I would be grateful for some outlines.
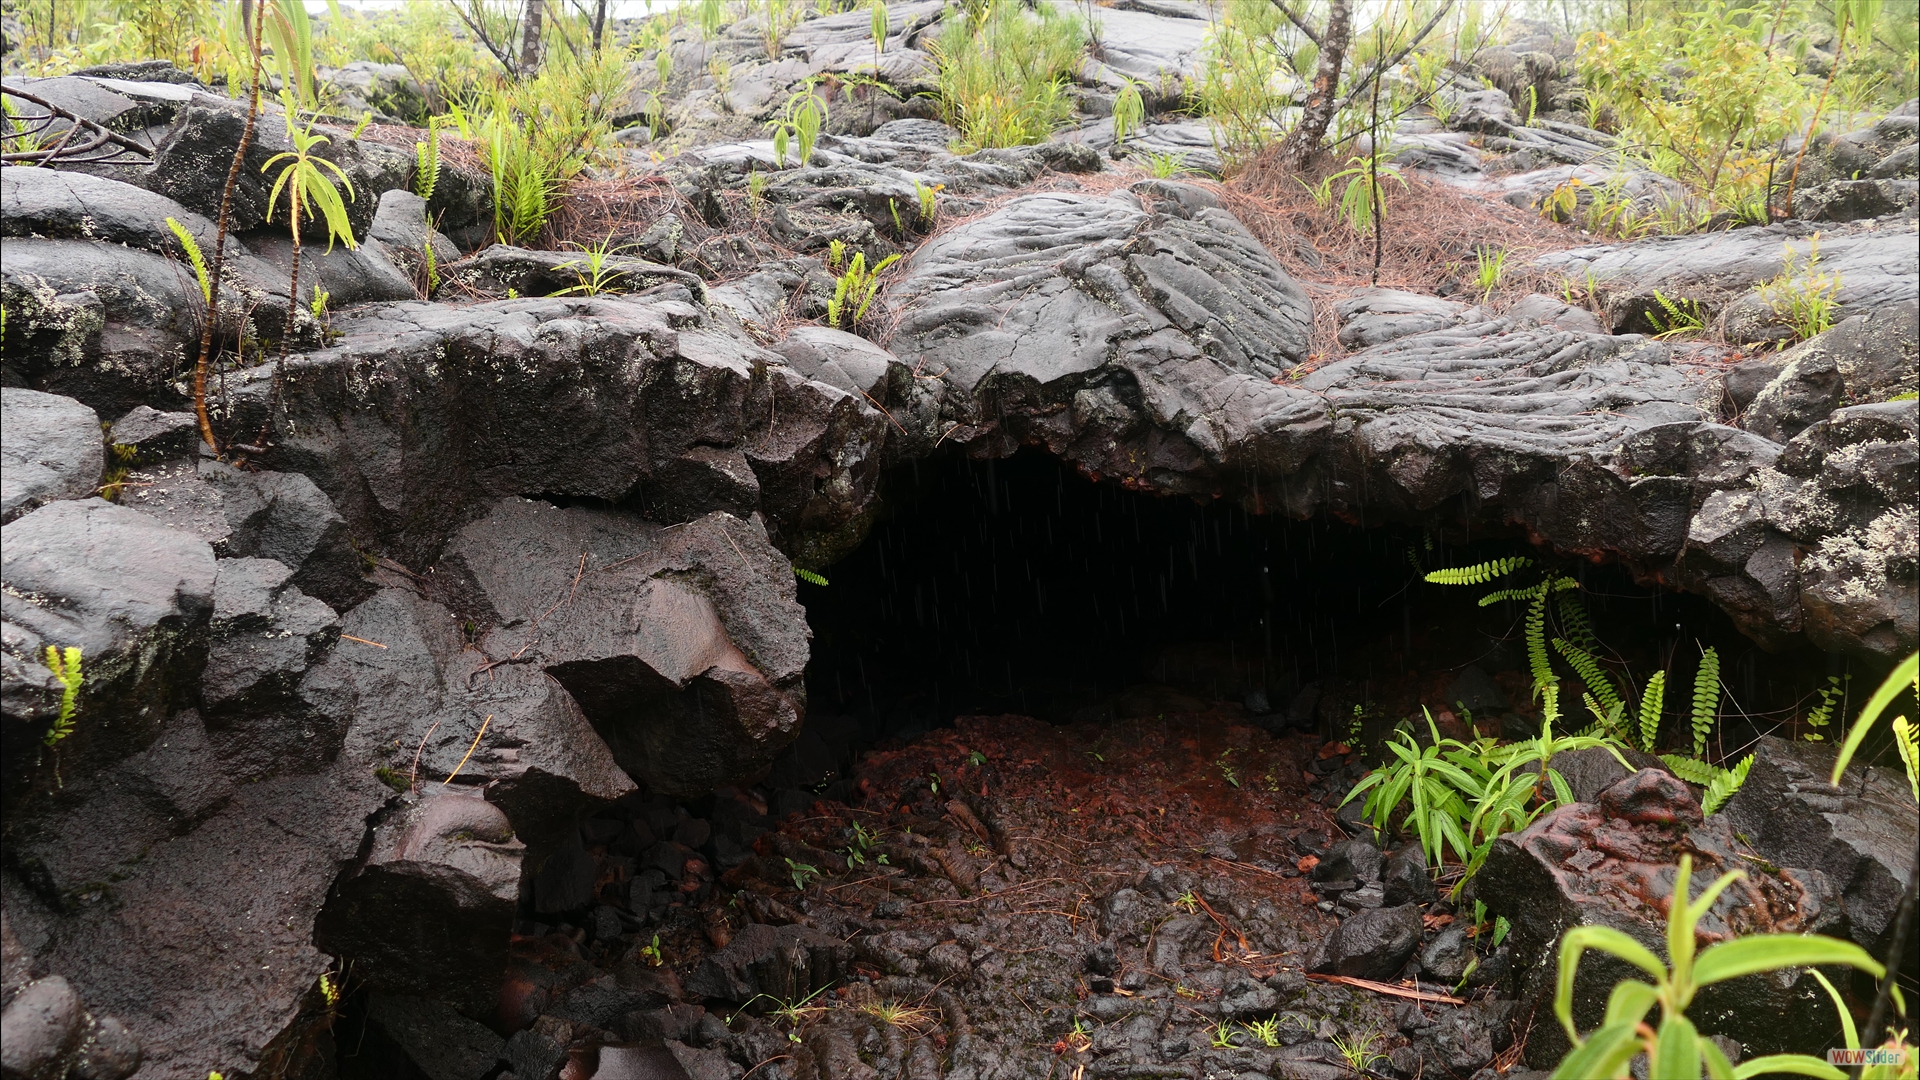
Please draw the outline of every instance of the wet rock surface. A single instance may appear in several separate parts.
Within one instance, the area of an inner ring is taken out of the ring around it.
[[[1581,925],[1607,926],[1627,933],[1651,949],[1661,949],[1667,927],[1661,898],[1671,896],[1678,856],[1691,853],[1697,878],[1710,882],[1728,870],[1748,871],[1723,894],[1698,925],[1703,943],[1760,933],[1843,933],[1848,921],[1839,885],[1819,868],[1783,866],[1755,874],[1729,816],[1704,817],[1688,786],[1665,771],[1645,768],[1601,791],[1598,803],[1571,803],[1549,812],[1525,830],[1499,837],[1475,881],[1475,896],[1513,923],[1513,944],[1519,955],[1543,956],[1566,929]],[[1814,983],[1802,972],[1796,979],[1750,975],[1701,989],[1697,1003],[1703,1031],[1733,1038],[1752,1055],[1819,1040],[1817,1032],[1834,1022],[1830,1000],[1800,993],[1799,982]],[[1613,983],[1628,973],[1620,963],[1598,956],[1583,960],[1574,986],[1574,1017],[1581,1031],[1597,1026]],[[1521,1007],[1551,1010],[1557,968],[1542,962],[1518,976]],[[1536,1029],[1527,1044],[1528,1060],[1539,1067],[1558,1061],[1566,1049],[1564,1032]]]
[[[11,386],[0,389],[0,439],[0,484],[0,520],[9,521],[49,501],[82,498],[93,493],[104,468],[104,452],[100,442],[98,417],[92,410],[71,399]]]
[[[881,477],[947,455],[998,460],[1036,447],[1085,474],[1255,513],[1503,532],[1704,595],[1771,649],[1807,642],[1881,666],[1915,647],[1915,278],[1911,117],[1821,137],[1793,208],[1819,222],[1817,272],[1837,275],[1842,322],[1777,357],[1643,338],[1656,295],[1686,296],[1735,343],[1783,342],[1779,312],[1753,286],[1815,266],[1808,222],[1609,244],[1539,256],[1533,268],[1592,282],[1592,310],[1532,294],[1508,306],[1390,290],[1322,293],[1290,274],[1204,180],[1146,179],[1130,154],[1215,172],[1214,137],[1163,82],[1197,74],[1210,13],[1186,0],[1129,0],[1102,11],[1102,50],[1074,90],[1078,114],[1051,143],[965,153],[922,92],[933,90],[940,3],[893,6],[876,64],[892,93],[843,78],[876,65],[865,12],[804,20],[773,56],[751,20],[709,41],[690,24],[671,32],[672,114],[629,101],[621,198],[644,218],[597,277],[579,253],[491,246],[491,178],[449,157],[432,198],[414,196],[413,132],[325,128],[360,248],[302,251],[302,299],[283,383],[270,365],[220,370],[213,411],[225,454],[201,449],[188,380],[198,350],[201,288],[181,259],[171,217],[208,249],[242,112],[168,64],[120,66],[30,82],[155,151],[148,164],[0,171],[8,324],[4,377],[5,1039],[8,1075],[950,1077],[1343,1075],[1353,1049],[1404,1075],[1472,1076],[1518,1055],[1514,1023],[1548,993],[1537,961],[1563,926],[1598,921],[1644,936],[1681,849],[1704,875],[1750,852],[1779,867],[1709,932],[1783,927],[1886,936],[1902,824],[1883,776],[1832,793],[1802,747],[1760,743],[1750,786],[1703,822],[1676,780],[1587,751],[1554,759],[1582,802],[1544,818],[1496,851],[1481,896],[1512,918],[1513,939],[1495,948],[1424,872],[1339,802],[1366,766],[1321,734],[1369,701],[1360,680],[1238,682],[1239,660],[1160,676],[1061,728],[1022,716],[980,717],[856,756],[870,733],[817,707],[808,717],[806,624],[794,571],[826,571],[890,511]],[[1448,124],[1417,120],[1400,133],[1402,165],[1535,210],[1578,183],[1575,215],[1606,185],[1647,211],[1675,193],[1594,163],[1609,138],[1558,116],[1521,117],[1521,98],[1552,93],[1566,41],[1539,37],[1491,51],[1481,69],[1495,85],[1450,72]],[[285,126],[265,122],[240,174],[217,339],[279,344],[292,242],[268,219],[262,166]],[[1826,1022],[1807,987],[1732,983],[1726,1025],[1752,1051]],[[901,256],[857,333],[822,320],[836,246]],[[1526,694],[1507,667],[1476,661],[1431,688],[1530,735],[1512,702]],[[764,127],[794,91],[832,96],[829,126],[806,163],[777,161]],[[418,119],[420,86],[389,64],[335,73],[380,118]],[[1113,94],[1140,79],[1153,114],[1122,146],[1113,137]],[[47,647],[82,649],[86,675],[61,738],[64,689]],[[1552,1024],[1526,1046],[1536,1064],[1554,1057]],[[1367,979],[1430,995],[1414,1000],[1339,980]],[[314,318],[303,294],[316,283],[334,308]]]

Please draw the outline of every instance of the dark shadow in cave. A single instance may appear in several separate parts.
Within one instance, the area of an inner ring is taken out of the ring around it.
[[[1521,534],[1442,536],[1404,525],[1364,528],[1324,516],[1307,521],[1249,514],[1236,504],[1157,496],[1090,480],[1043,453],[1026,451],[1008,459],[980,461],[952,455],[916,463],[886,477],[886,515],[858,550],[828,570],[829,586],[799,586],[815,636],[808,680],[810,713],[858,716],[869,738],[911,734],[967,714],[1019,713],[1061,723],[1152,707],[1152,697],[1120,693],[1143,684],[1169,684],[1206,697],[1241,701],[1252,714],[1287,714],[1305,688],[1347,684],[1349,697],[1397,715],[1442,703],[1450,674],[1473,664],[1493,673],[1525,669],[1519,604],[1476,605],[1482,588],[1431,586],[1419,571],[1531,551]],[[1718,647],[1732,715],[1781,720],[1846,662],[1805,647],[1780,656],[1761,651],[1705,599],[1638,586],[1624,568],[1569,560],[1565,569],[1580,578],[1598,633],[1637,681],[1666,666],[1670,685],[1690,686],[1701,647]],[[1682,694],[1668,693],[1669,715],[1681,724]],[[1752,738],[1747,725],[1726,725],[1722,738]]]

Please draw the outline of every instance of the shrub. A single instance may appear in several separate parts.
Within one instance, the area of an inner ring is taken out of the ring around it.
[[[1718,205],[1736,205],[1763,191],[1769,179],[1771,147],[1794,133],[1811,99],[1811,90],[1796,78],[1797,66],[1791,54],[1771,42],[1772,20],[1722,0],[1710,0],[1697,6],[1669,5],[1655,18],[1643,18],[1638,25],[1619,33],[1600,31],[1583,36],[1580,67],[1591,109],[1616,115],[1624,141],[1646,147],[1653,168],[1682,181]]]
[[[1080,21],[1043,3],[1035,12],[1007,0],[994,0],[977,12],[951,11],[933,48],[939,67],[940,92],[948,123],[960,131],[962,142],[974,147],[1005,147],[1041,142],[1071,115],[1073,105],[1065,86],[1084,56],[1085,28]]]

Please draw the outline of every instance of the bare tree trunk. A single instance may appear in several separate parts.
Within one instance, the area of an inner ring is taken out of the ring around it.
[[[258,442],[265,446],[267,437],[282,406],[284,392],[285,366],[289,353],[292,338],[296,330],[298,309],[300,303],[298,289],[302,249],[301,236],[301,191],[291,190],[289,202],[292,253],[288,308],[279,351],[274,370],[267,418]],[[302,184],[302,178],[296,175],[289,187],[297,188]]]
[[[594,15],[592,23],[592,35],[593,49],[597,52],[602,48],[608,5],[607,0],[596,0]]]
[[[520,75],[524,78],[531,78],[537,74],[540,63],[540,49],[545,0],[526,0],[522,23],[523,31],[520,60]]]
[[[1282,163],[1297,170],[1316,154],[1337,108],[1340,77],[1351,35],[1352,0],[1330,0],[1330,16],[1321,38],[1317,71],[1300,120],[1282,143],[1280,154]]]

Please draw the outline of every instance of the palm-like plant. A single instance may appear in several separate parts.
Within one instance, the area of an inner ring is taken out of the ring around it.
[[[294,149],[274,155],[263,165],[263,172],[281,169],[270,192],[268,214],[271,218],[283,192],[287,195],[289,225],[293,249],[288,311],[279,354],[279,365],[283,368],[295,327],[302,244],[302,220],[314,217],[316,210],[327,226],[329,253],[335,241],[344,241],[350,250],[358,246],[352,232],[345,205],[334,179],[345,186],[347,200],[356,197],[350,181],[336,163],[319,156],[316,151],[330,141],[327,136],[314,133],[311,120],[300,126],[295,124],[295,104],[290,95],[283,94],[288,136]]]

